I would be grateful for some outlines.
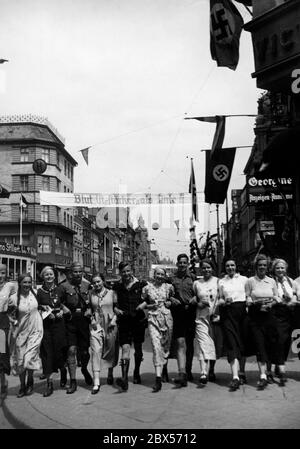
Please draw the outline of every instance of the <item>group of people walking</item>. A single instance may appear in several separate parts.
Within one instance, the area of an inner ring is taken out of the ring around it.
[[[92,276],[91,283],[84,279],[81,265],[77,263],[72,264],[63,283],[57,286],[53,268],[47,265],[40,274],[44,284],[35,292],[32,287],[32,277],[28,274],[19,275],[17,290],[14,283],[6,281],[6,265],[0,265],[0,380],[2,397],[7,393],[7,376],[12,371],[20,377],[19,398],[32,393],[34,386],[33,372],[42,366],[45,381],[44,398],[53,394],[53,373],[60,371],[60,387],[65,388],[69,372],[69,383],[66,393],[73,394],[77,389],[76,369],[79,364],[87,386],[91,386],[91,394],[97,394],[100,389],[100,372],[107,369],[107,384],[114,384],[113,369],[117,366],[120,352],[121,376],[116,379],[116,384],[121,392],[127,392],[131,345],[134,347],[133,383],[141,384],[140,366],[143,360],[143,343],[147,326],[152,346],[155,381],[152,392],[160,392],[163,382],[169,381],[167,366],[169,357],[177,357],[178,377],[173,380],[178,388],[187,386],[187,382],[193,380],[192,368],[195,340],[199,359],[200,385],[216,380],[215,365],[218,358],[226,356],[231,368],[232,378],[228,388],[233,392],[246,382],[245,365],[247,357],[256,355],[259,370],[258,389],[264,389],[278,374],[280,385],[284,385],[287,380],[285,366],[291,343],[292,330],[300,327],[300,277],[293,281],[287,274],[287,263],[282,259],[274,259],[269,276],[267,256],[259,255],[255,261],[255,276],[248,278],[237,273],[236,263],[233,259],[225,261],[225,275],[219,279],[213,275],[213,266],[210,260],[201,260],[200,265],[202,276],[197,278],[189,269],[189,257],[185,254],[180,254],[177,259],[177,273],[171,278],[167,278],[165,270],[161,267],[156,268],[152,282],[140,281],[134,276],[130,264],[124,261],[119,264],[120,280],[110,289],[106,288],[104,276],[97,273]],[[92,374],[87,370],[90,358]],[[272,364],[276,368],[273,375]]]

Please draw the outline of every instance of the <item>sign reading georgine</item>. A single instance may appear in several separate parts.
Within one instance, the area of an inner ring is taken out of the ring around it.
[[[260,179],[253,176],[248,178],[247,179],[247,190],[248,204],[266,203],[270,203],[274,202],[283,201],[283,196],[282,198],[281,191],[284,195],[286,200],[293,200],[293,182],[294,182],[292,178],[266,178]]]

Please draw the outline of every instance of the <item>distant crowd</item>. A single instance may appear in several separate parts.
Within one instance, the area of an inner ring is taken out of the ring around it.
[[[238,273],[235,261],[231,259],[224,261],[225,275],[220,279],[214,276],[212,262],[207,259],[200,261],[201,276],[197,278],[189,269],[189,256],[180,253],[177,258],[177,272],[169,279],[162,267],[157,266],[152,281],[139,280],[135,277],[129,262],[120,262],[119,269],[121,279],[108,288],[103,275],[95,272],[90,282],[84,279],[82,266],[76,262],[70,266],[65,281],[57,285],[55,270],[50,266],[45,266],[40,274],[43,284],[34,291],[31,276],[27,273],[18,275],[18,285],[6,279],[7,267],[0,263],[0,375],[1,397],[5,399],[8,389],[7,375],[18,375],[20,380],[18,399],[34,392],[34,371],[42,368],[41,379],[45,379],[44,398],[52,395],[54,387],[53,378],[54,373],[60,372],[60,386],[68,395],[77,391],[76,370],[80,367],[86,383],[91,389],[91,395],[100,392],[100,374],[104,369],[107,374],[107,384],[116,385],[120,392],[126,392],[129,387],[128,377],[132,344],[134,349],[133,384],[142,384],[140,369],[143,359],[143,345],[147,326],[152,347],[155,378],[152,390],[155,394],[162,389],[162,382],[170,382],[167,367],[169,357],[177,358],[178,377],[171,380],[177,388],[186,387],[194,378],[192,371],[195,340],[198,348],[199,368],[198,383],[203,387],[209,382],[216,382],[215,364],[219,357],[227,357],[232,373],[229,390],[234,391],[247,381],[245,366],[247,357],[256,355],[258,367],[257,390],[263,390],[277,378],[279,386],[284,386],[288,379],[285,365],[290,349],[293,329],[300,329],[300,277],[294,280],[289,277],[287,262],[282,259],[275,259],[270,263],[265,255],[260,254],[254,261],[255,273],[248,278]],[[120,375],[114,380],[114,370],[119,362],[121,369]]]

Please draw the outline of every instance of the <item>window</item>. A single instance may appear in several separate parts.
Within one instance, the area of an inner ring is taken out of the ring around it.
[[[49,236],[38,235],[38,253],[51,253],[51,237]]]
[[[44,149],[43,147],[42,152],[42,156],[41,156],[43,160],[47,163],[50,163],[50,149]]]
[[[72,183],[73,181],[73,167],[70,167],[70,175],[72,176],[70,176]]]
[[[23,206],[22,211],[22,220],[24,221],[28,221],[28,205],[25,209]]]
[[[48,222],[49,220],[49,206],[41,206],[41,221],[44,222]]]
[[[64,162],[64,175],[67,176],[67,163],[65,159]]]
[[[20,162],[28,162],[29,160],[29,149],[25,148],[21,148],[20,151]]]
[[[28,186],[29,188],[29,179],[28,175],[24,175],[20,176],[20,183],[21,191],[27,191],[29,190]]]
[[[56,241],[55,253],[58,254],[62,254],[62,239],[58,238],[56,238],[55,243]]]
[[[57,191],[60,192],[60,187],[61,183],[57,178]]]
[[[66,186],[64,186],[64,191],[66,194]]]
[[[58,150],[56,153],[57,164],[58,168],[60,164],[60,158]]]
[[[47,191],[51,190],[50,189],[50,177],[48,176],[43,176],[42,179],[42,190]]]
[[[64,223],[63,223],[65,227],[66,225],[66,212],[64,212]]]

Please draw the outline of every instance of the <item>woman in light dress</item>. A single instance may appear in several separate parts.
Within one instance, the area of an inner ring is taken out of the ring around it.
[[[26,395],[32,394],[33,390],[33,376],[34,370],[40,369],[41,365],[39,355],[41,342],[43,337],[43,325],[42,318],[38,310],[38,303],[35,294],[32,289],[32,277],[28,274],[21,274],[18,279],[18,293],[14,294],[11,298],[15,308],[15,316],[14,327],[12,335],[12,356],[13,368],[20,378],[20,389],[17,397],[20,398]]]
[[[14,294],[16,290],[14,284],[6,281],[7,268],[5,264],[0,264],[0,394],[3,399],[7,394],[7,381],[5,375],[10,375],[10,364],[9,341],[9,335],[10,323],[8,311],[11,304],[10,296]]]
[[[156,374],[156,381],[153,387],[153,392],[157,392],[161,390],[162,384],[161,378],[163,367],[167,364],[171,343],[173,327],[173,320],[170,309],[171,303],[171,299],[174,294],[174,289],[172,285],[165,282],[166,276],[165,269],[157,267],[154,272],[154,278],[153,282],[149,283],[143,288],[142,295],[143,302],[137,307],[137,310],[142,310],[146,308],[148,311],[148,329],[151,341],[153,353],[153,362]]]
[[[193,285],[194,291],[197,299],[196,322],[196,341],[198,345],[199,352],[200,372],[200,384],[205,385],[208,380],[208,373],[210,361],[216,361],[216,356],[215,345],[212,337],[210,319],[211,316],[214,312],[218,296],[218,278],[213,276],[212,277],[213,267],[209,260],[201,260],[200,265],[204,279],[196,280]]]
[[[275,372],[279,378],[280,386],[284,386],[287,379],[286,375],[285,362],[287,360],[291,343],[292,323],[294,311],[294,307],[297,303],[297,284],[287,275],[288,263],[283,259],[275,259],[272,263],[271,271],[277,285],[279,300],[272,308],[272,312],[276,320],[276,325],[278,333],[276,341],[272,349],[272,362],[276,365]]]
[[[100,371],[106,367],[108,370],[107,384],[113,385],[113,368],[117,365],[119,352],[118,335],[116,323],[116,316],[113,311],[113,303],[114,291],[106,288],[104,284],[106,278],[101,274],[94,274],[92,278],[92,289],[90,293],[91,320],[90,329],[90,338],[91,360],[93,375],[93,383],[92,394],[97,394],[100,389]]]

